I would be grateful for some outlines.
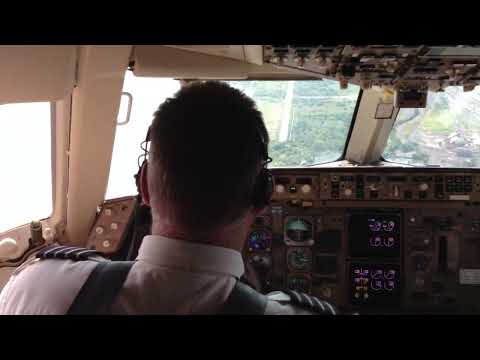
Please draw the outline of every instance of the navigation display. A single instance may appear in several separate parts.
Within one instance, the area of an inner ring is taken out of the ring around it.
[[[349,239],[350,255],[354,257],[398,257],[400,253],[401,215],[396,214],[361,213],[363,214],[351,214],[349,220]]]

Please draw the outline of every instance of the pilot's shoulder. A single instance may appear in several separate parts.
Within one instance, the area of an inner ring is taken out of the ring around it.
[[[329,302],[307,294],[289,290],[284,292],[277,291],[267,294],[268,301],[265,313],[267,315],[337,315],[337,308]]]
[[[3,289],[0,295],[0,314],[65,314],[87,279],[99,261],[94,260],[74,261],[70,259],[46,258],[32,258],[19,267],[13,274],[8,282]]]

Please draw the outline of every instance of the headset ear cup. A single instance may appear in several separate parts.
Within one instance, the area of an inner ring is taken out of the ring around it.
[[[140,185],[142,200],[142,204],[147,206],[150,207],[150,192],[148,186],[147,174],[148,170],[148,162],[145,160],[142,164],[142,166],[140,170]]]
[[[268,169],[264,168],[258,175],[254,190],[253,199],[253,204],[255,208],[260,209],[270,204],[271,197],[273,192],[273,178],[271,173]]]
[[[135,176],[135,181],[137,189],[138,194],[140,195],[142,194],[141,185],[142,177],[146,175],[145,174],[147,166],[147,162],[148,161],[144,160],[137,173]]]

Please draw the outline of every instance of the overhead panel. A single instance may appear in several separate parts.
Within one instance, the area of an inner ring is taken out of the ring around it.
[[[37,45],[35,46],[0,46],[0,103],[11,103],[45,101],[55,101],[63,98],[71,92],[73,88],[75,80],[76,54],[76,46],[49,46]]]
[[[414,89],[420,91],[432,90],[440,91],[449,86],[463,86],[467,92],[480,83],[480,47],[475,45],[441,46],[419,45],[415,46],[405,45],[307,45],[264,45],[264,62],[273,64],[282,68],[292,68],[338,80],[341,86],[345,87],[350,83],[360,85],[364,89],[368,89],[374,86],[390,87],[399,92]]]

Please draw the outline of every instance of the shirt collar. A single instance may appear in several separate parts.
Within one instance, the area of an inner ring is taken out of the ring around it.
[[[216,246],[196,243],[164,237],[156,235],[145,236],[140,247],[137,259],[139,261],[144,261],[153,265],[180,268],[188,271],[197,272],[205,272],[220,273],[240,278],[244,272],[244,265],[241,253],[232,249]]]

